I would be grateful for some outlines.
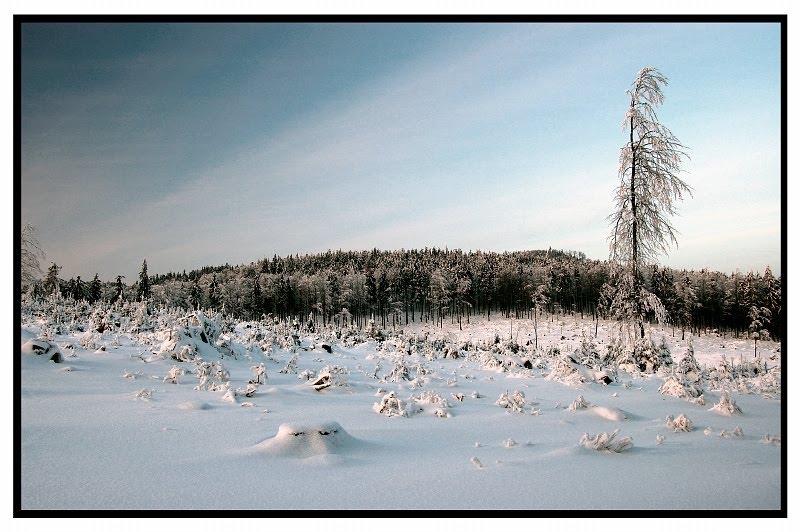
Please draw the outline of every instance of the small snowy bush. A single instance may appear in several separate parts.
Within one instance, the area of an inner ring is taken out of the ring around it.
[[[619,432],[619,428],[610,434],[604,432],[591,437],[587,432],[582,436],[579,443],[587,449],[598,451],[607,451],[617,453],[623,452],[633,446],[632,438],[629,436],[613,441]]]
[[[708,410],[714,411],[723,415],[730,416],[736,414],[742,414],[742,410],[738,406],[733,399],[732,400],[727,392],[723,392],[720,399],[719,403],[717,403]]]
[[[679,398],[692,398],[701,396],[703,393],[703,389],[696,384],[689,382],[679,375],[672,375],[666,378],[664,382],[658,390],[662,395]]]
[[[184,375],[185,371],[183,368],[173,365],[163,380],[165,382],[169,381],[174,384],[177,384],[179,376]]]
[[[516,412],[523,412],[523,409],[526,403],[524,392],[516,390],[510,397],[507,392],[502,394],[498,399],[495,404]]]
[[[571,403],[568,408],[569,411],[575,411],[583,409],[587,409],[591,404],[585,400],[583,396],[579,394],[578,398]]]
[[[677,417],[673,419],[673,415],[668,415],[665,422],[666,426],[670,428],[675,432],[689,432],[693,430],[693,425],[690,419],[683,414],[682,414]]]
[[[389,392],[388,394],[384,395],[380,402],[381,403],[373,403],[373,410],[377,413],[387,416],[407,416],[405,402],[395,396],[394,392]]]
[[[725,438],[740,438],[744,437],[743,431],[740,426],[736,426],[732,431],[726,430],[722,430],[719,435],[720,437]]]
[[[257,366],[253,366],[250,368],[253,373],[253,377],[248,382],[259,385],[265,383],[268,378],[266,373],[266,369],[263,362]]]

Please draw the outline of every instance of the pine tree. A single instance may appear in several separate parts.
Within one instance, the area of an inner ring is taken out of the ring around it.
[[[58,275],[61,268],[57,264],[53,262],[49,268],[46,278],[44,282],[46,294],[50,294],[60,292],[60,281]]]
[[[97,273],[96,273],[94,277],[89,286],[88,293],[89,302],[94,303],[100,300],[102,296],[102,287],[101,282]]]
[[[147,266],[146,259],[143,262],[142,267],[139,274],[139,280],[137,288],[137,300],[143,301],[151,297],[151,291],[150,280],[148,276]]]
[[[616,211],[609,216],[613,231],[609,237],[611,261],[626,265],[626,269],[620,279],[627,289],[617,291],[614,297],[630,299],[627,303],[617,302],[616,308],[625,309],[628,314],[615,317],[634,323],[638,326],[640,337],[644,337],[644,319],[649,310],[658,313],[658,309],[649,308],[647,301],[658,304],[657,298],[653,298],[643,286],[642,267],[649,261],[655,262],[657,254],[668,251],[669,244],[677,244],[676,233],[668,218],[676,213],[674,202],[682,199],[684,194],[691,194],[691,187],[678,177],[685,154],[684,147],[670,131],[660,123],[654,108],[663,103],[662,86],[667,84],[667,79],[654,67],[646,67],[640,71],[628,93],[631,99],[623,124],[628,131],[629,139],[621,151],[619,171],[620,183],[615,192]],[[623,276],[630,276],[630,280],[624,280]]]
[[[72,286],[71,295],[75,301],[79,301],[87,299],[87,292],[85,284],[82,280],[78,275]]]
[[[115,293],[113,298],[113,302],[120,302],[124,301],[124,285],[122,279],[125,277],[119,274],[116,279],[115,288]]]

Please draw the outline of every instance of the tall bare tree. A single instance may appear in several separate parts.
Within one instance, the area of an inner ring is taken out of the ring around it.
[[[662,87],[667,85],[667,78],[652,66],[641,69],[628,92],[630,96],[630,105],[625,115],[623,127],[628,132],[628,142],[621,148],[619,171],[620,182],[615,192],[616,211],[608,217],[612,227],[610,238],[610,260],[626,267],[623,274],[631,276],[630,283],[621,283],[629,288],[617,291],[614,297],[629,299],[628,303],[617,307],[629,309],[626,316],[616,317],[633,321],[638,325],[640,336],[644,337],[644,316],[650,311],[663,314],[663,308],[648,308],[659,303],[644,287],[641,273],[643,266],[649,262],[655,262],[658,254],[667,252],[671,244],[677,245],[676,231],[669,218],[676,214],[675,202],[692,193],[691,187],[679,177],[684,158],[688,158],[685,148],[669,129],[659,122],[655,107],[662,104],[664,99]]]

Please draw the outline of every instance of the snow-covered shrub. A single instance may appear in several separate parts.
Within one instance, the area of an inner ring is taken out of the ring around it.
[[[166,382],[169,381],[174,384],[177,384],[179,376],[184,375],[185,371],[183,367],[176,366],[174,364],[162,381]]]
[[[392,416],[407,416],[405,402],[395,396],[394,392],[389,392],[388,394],[384,395],[380,402],[381,403],[373,403],[373,410],[377,413],[391,417]]]
[[[651,336],[638,339],[634,345],[633,356],[635,362],[639,370],[645,373],[655,373],[663,366],[669,366],[673,363],[669,349],[666,343],[666,339],[663,336],[660,344],[656,345]]]
[[[585,400],[583,396],[579,394],[578,398],[571,403],[568,408],[569,411],[575,411],[583,409],[587,409],[591,404]]]
[[[332,366],[326,366],[320,370],[316,378],[308,381],[308,384],[313,387],[318,391],[335,385],[338,386],[348,386],[348,384],[345,380],[341,378],[341,375],[349,373],[348,368],[334,365]]]
[[[663,336],[660,342],[657,346],[650,335],[643,338],[637,337],[632,347],[626,346],[621,336],[614,336],[607,346],[607,361],[615,363],[618,368],[629,373],[641,372],[651,374],[656,372],[663,367],[671,366],[673,362],[666,340]]]
[[[675,432],[689,432],[693,430],[693,425],[690,419],[683,414],[682,414],[677,417],[673,419],[673,415],[668,415],[665,421],[666,426],[671,429]]]
[[[294,352],[292,356],[285,367],[278,372],[283,373],[281,374],[297,373],[297,365],[299,356],[297,352]]]
[[[199,380],[199,384],[194,388],[197,390],[207,390],[212,383],[212,364],[201,360],[196,359],[197,366],[194,371]]]
[[[698,397],[703,394],[703,389],[697,384],[689,382],[681,375],[671,375],[665,379],[664,383],[658,389],[659,393],[666,396],[681,398],[691,398]]]
[[[573,357],[581,364],[592,369],[599,369],[607,364],[606,357],[601,356],[594,340],[591,336],[587,335],[586,330],[582,331],[581,341],[578,347],[574,352]]]
[[[627,436],[616,441],[613,441],[619,432],[618,428],[610,434],[604,432],[591,437],[587,432],[582,436],[579,443],[588,449],[598,451],[608,451],[618,453],[625,451],[633,446],[633,442],[631,437]]]
[[[720,437],[727,438],[740,438],[744,437],[743,431],[740,426],[736,426],[732,431],[728,430],[722,430],[719,435]]]
[[[479,367],[484,370],[499,371],[505,371],[506,369],[505,364],[504,366],[503,361],[496,357],[492,352],[486,351],[482,351],[479,356]]]
[[[223,359],[226,355],[235,359],[238,359],[237,350],[229,334],[221,334],[214,344],[217,349],[220,353]]]
[[[572,380],[573,376],[577,371],[573,364],[565,357],[560,357],[552,362],[550,371],[546,377],[546,380],[557,380],[559,381]],[[579,379],[578,382],[583,382],[579,375]]]
[[[502,407],[509,409],[516,412],[523,412],[523,409],[526,403],[524,392],[517,390],[516,389],[510,397],[507,392],[500,395],[495,404]]]
[[[134,397],[138,399],[148,400],[152,398],[156,390],[144,388],[134,393]]]
[[[227,389],[222,398],[225,402],[237,403],[236,396],[237,395],[235,391],[231,389]]]
[[[141,371],[137,372],[130,372],[126,370],[124,370],[123,374],[123,378],[131,380],[137,379],[135,378],[142,376],[142,372]]]
[[[713,406],[708,410],[714,411],[723,415],[730,416],[736,414],[742,414],[742,410],[738,406],[733,399],[732,400],[727,392],[723,392],[720,398],[720,401]]]
[[[690,403],[695,404],[699,406],[704,406],[706,403],[704,393],[699,396],[688,400]]]
[[[257,366],[253,366],[250,368],[253,373],[253,377],[251,378],[249,382],[255,384],[263,384],[267,381],[268,377],[266,371],[264,363],[262,362]]]
[[[80,340],[80,344],[83,349],[90,350],[95,350],[100,348],[103,344],[99,333],[90,331],[82,334]]]
[[[229,371],[226,369],[221,361],[215,361],[213,369],[213,377],[216,382],[220,383],[224,383],[229,381],[230,375]]]
[[[400,358],[400,360],[396,362],[394,367],[392,371],[389,375],[385,377],[385,380],[392,382],[406,381],[410,380],[409,369],[404,360]]]
[[[252,382],[248,382],[247,387],[243,389],[241,388],[237,388],[236,393],[238,395],[244,396],[249,398],[253,397],[258,390],[258,385]]]
[[[408,399],[415,403],[417,413],[424,410],[420,405],[433,405],[434,407],[431,412],[438,417],[451,417],[449,410],[452,406],[445,397],[444,398],[435,391],[427,390],[422,392],[417,396],[413,395]]]

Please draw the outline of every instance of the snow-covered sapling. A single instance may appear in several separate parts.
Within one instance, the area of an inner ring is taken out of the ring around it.
[[[173,365],[172,367],[164,378],[164,382],[169,381],[174,384],[178,384],[178,378],[186,372],[183,368]]]
[[[297,368],[296,370],[298,359],[298,354],[299,353],[295,352],[288,362],[286,366],[282,369],[280,371],[281,374],[297,373]]]
[[[742,414],[742,410],[738,406],[733,399],[732,400],[727,392],[723,391],[719,402],[709,409],[711,411],[715,411],[723,415],[730,416],[736,414]]]
[[[263,362],[257,366],[253,366],[250,368],[253,373],[253,377],[250,379],[249,383],[260,385],[265,383],[268,377],[267,376],[265,366]]]
[[[391,373],[386,379],[391,382],[399,382],[402,380],[410,380],[409,369],[405,362],[406,361],[401,360],[396,363]]]

